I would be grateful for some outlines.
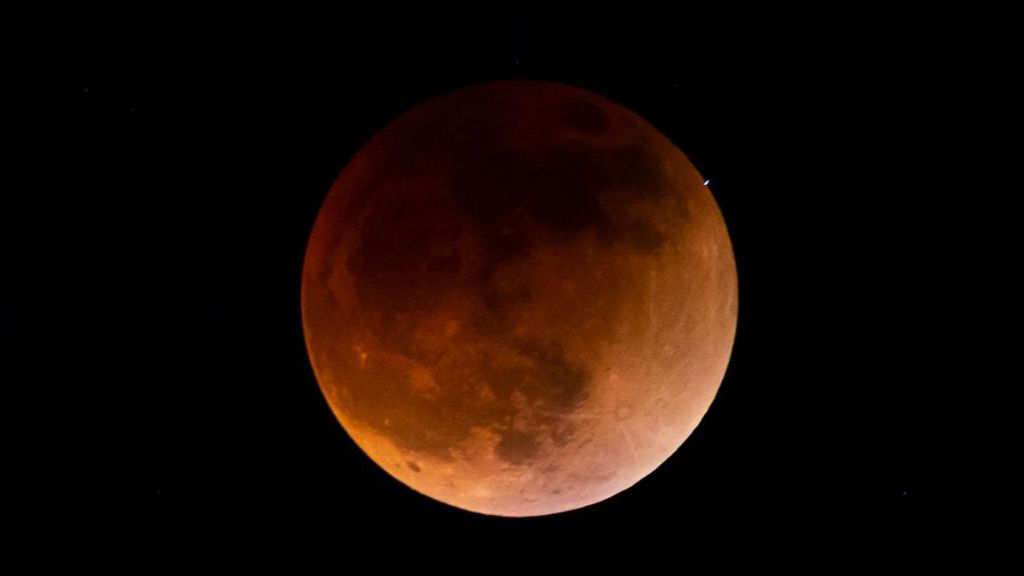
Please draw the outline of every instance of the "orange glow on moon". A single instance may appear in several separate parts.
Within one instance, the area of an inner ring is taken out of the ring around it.
[[[367,455],[395,478],[423,494],[459,508],[492,515],[533,516],[575,509],[612,497],[652,472],[684,442],[705,414],[723,378],[733,344],[737,313],[737,279],[731,243],[721,214],[703,178],[679,149],[639,116],[599,96],[568,86],[536,82],[499,82],[461,90],[419,105],[390,124],[365,145],[339,176],[323,204],[310,237],[303,271],[302,310],[307,347],[322,391],[341,424]]]

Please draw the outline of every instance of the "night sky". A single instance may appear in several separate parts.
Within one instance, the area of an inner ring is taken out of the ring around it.
[[[22,63],[31,80],[18,85],[31,177],[4,194],[14,293],[4,304],[5,329],[13,329],[15,378],[5,387],[9,453],[5,507],[43,524],[66,516],[85,525],[103,517],[157,547],[184,534],[309,531],[342,535],[350,558],[367,542],[414,543],[443,555],[466,546],[495,555],[506,547],[599,559],[626,551],[684,566],[687,547],[707,543],[738,549],[934,550],[967,535],[994,549],[1019,535],[995,527],[1019,516],[1020,483],[1002,393],[1020,380],[997,366],[1014,351],[997,327],[1019,325],[1019,307],[999,304],[1014,293],[1007,281],[1020,260],[991,247],[1009,246],[1012,213],[997,206],[1021,190],[1006,168],[1020,163],[1020,98],[1012,92],[1011,41],[996,30],[967,37],[951,28],[895,23],[747,35],[727,21],[657,30],[622,23],[629,33],[552,34],[522,24],[470,33],[367,33],[358,21],[314,27],[281,25],[268,16],[258,28],[217,22],[191,30],[148,22],[113,33],[85,26],[26,41]],[[559,516],[514,520],[473,515],[420,496],[386,475],[350,441],[322,398],[306,355],[298,295],[305,244],[320,204],[340,169],[373,133],[417,103],[459,87],[499,79],[551,80],[587,88],[640,113],[681,148],[709,181],[732,235],[740,282],[739,326],[732,361],[715,403],[688,442],[654,474],[609,501]]]

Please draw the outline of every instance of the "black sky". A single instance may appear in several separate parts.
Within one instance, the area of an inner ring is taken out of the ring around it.
[[[256,29],[221,22],[191,29],[148,21],[110,29],[84,25],[23,42],[18,58],[31,79],[13,87],[28,103],[13,112],[25,124],[30,177],[6,197],[15,290],[3,313],[17,343],[7,410],[13,463],[6,506],[30,516],[51,506],[84,522],[98,514],[157,541],[191,530],[279,532],[288,526],[318,526],[442,550],[456,542],[564,551],[612,545],[671,556],[692,541],[872,549],[912,543],[921,550],[983,530],[1019,513],[1019,477],[1011,473],[1013,422],[998,409],[1013,378],[996,365],[1014,349],[995,327],[1016,324],[1008,280],[1018,261],[996,248],[1009,246],[1012,216],[1000,206],[1021,188],[1007,167],[1020,165],[1020,100],[1013,93],[1012,40],[988,24],[871,18],[845,29],[837,21],[750,36],[730,21],[657,28],[623,24],[621,34],[550,32],[522,24],[473,32],[366,33],[361,22],[288,27],[269,18]],[[605,503],[557,517],[512,521],[472,515],[423,498],[392,480],[359,452],[330,414],[307,361],[299,312],[299,283],[304,246],[317,210],[337,172],[370,136],[406,109],[433,96],[477,82],[518,78],[565,82],[595,91],[643,115],[683,149],[708,179],[733,236],[740,278],[740,320],[733,360],[718,397],[701,426],[672,459],[639,485]]]

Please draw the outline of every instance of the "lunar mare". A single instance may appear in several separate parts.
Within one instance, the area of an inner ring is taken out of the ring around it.
[[[461,90],[421,104],[387,126],[360,150],[334,183],[318,215],[308,245],[302,279],[302,314],[308,351],[321,389],[338,420],[364,452],[392,476],[423,494],[463,509],[492,515],[527,516],[562,512],[601,501],[631,486],[665,461],[693,431],[711,404],[725,372],[734,339],[737,313],[737,278],[730,240],[721,214],[702,177],[679,149],[637,114],[592,93],[562,85],[534,82],[499,82]]]

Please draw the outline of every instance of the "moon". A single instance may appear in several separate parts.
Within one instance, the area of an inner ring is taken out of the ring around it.
[[[459,90],[421,104],[387,125],[357,153],[333,184],[315,220],[304,261],[301,302],[305,339],[316,378],[335,416],[357,445],[388,474],[420,493],[459,508],[484,514],[515,517],[552,514],[591,505],[625,490],[655,470],[686,440],[711,405],[727,368],[736,329],[738,299],[735,261],[724,219],[702,176],[673,143],[638,115],[602,97],[575,87],[543,82],[496,82]]]

